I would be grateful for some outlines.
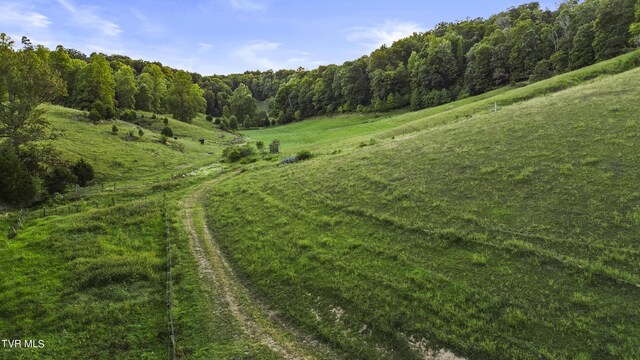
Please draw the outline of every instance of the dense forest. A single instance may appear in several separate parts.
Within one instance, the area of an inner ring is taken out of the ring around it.
[[[85,176],[87,164],[61,165],[55,149],[42,145],[41,140],[47,139],[46,125],[37,106],[45,102],[86,110],[87,118],[94,121],[131,116],[135,110],[172,114],[178,120],[189,122],[199,113],[207,113],[207,119],[224,129],[248,128],[284,124],[318,115],[347,112],[387,111],[407,107],[419,109],[435,106],[510,84],[543,79],[614,57],[640,45],[640,0],[565,0],[555,11],[543,9],[535,2],[511,8],[487,19],[480,18],[440,24],[430,31],[417,33],[376,50],[369,55],[338,65],[321,66],[316,69],[249,71],[242,74],[205,76],[174,69],[157,62],[134,60],[126,56],[94,53],[88,56],[77,50],[58,46],[54,51],[33,43],[26,37],[22,37],[20,48],[4,33],[0,39],[0,137],[10,139],[2,143],[0,169],[16,178],[37,179],[32,182],[4,179],[5,200],[14,203],[27,203],[44,187],[54,194],[68,182]],[[256,100],[268,103],[268,111],[258,111]]]
[[[95,111],[107,119],[117,113],[112,109],[132,109],[175,114],[178,119],[188,121],[199,111],[216,118],[236,116],[239,126],[252,127],[266,125],[266,114],[261,114],[245,100],[247,96],[269,103],[269,114],[274,123],[282,124],[317,115],[351,111],[385,111],[409,106],[413,109],[422,109],[480,93],[512,83],[540,80],[617,56],[640,44],[640,3],[636,0],[565,0],[555,11],[542,9],[534,2],[511,8],[487,19],[471,19],[450,23],[439,23],[434,29],[399,40],[388,47],[384,45],[367,56],[339,65],[329,65],[310,70],[248,71],[242,74],[205,76],[176,70],[157,62],[134,60],[122,55],[108,55],[93,53],[89,57],[79,51],[58,46],[53,52],[41,46],[33,47],[27,38],[23,38],[24,49],[34,51],[63,81],[65,90],[52,100],[55,104]]]

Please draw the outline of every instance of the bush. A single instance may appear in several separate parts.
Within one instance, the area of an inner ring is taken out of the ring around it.
[[[13,148],[6,144],[0,145],[0,172],[3,176],[0,176],[0,199],[14,205],[27,205],[34,201],[38,195],[40,186],[40,180],[36,177],[31,176],[24,164],[16,154]]]
[[[140,128],[139,130],[138,128],[138,133],[139,137],[142,137],[144,134],[144,132],[142,128]]]
[[[165,126],[161,132],[161,135],[168,137],[174,137],[173,132],[171,128],[167,126]]]
[[[102,119],[113,119],[116,114],[115,110],[111,104],[105,104],[100,101],[96,101],[92,106],[91,110],[94,110],[100,114]]]
[[[241,159],[249,157],[254,154],[253,149],[248,146],[231,146],[223,149],[223,156],[230,162],[236,162],[241,160]]]
[[[151,119],[155,120],[156,119],[157,119],[156,113],[154,112],[151,117]]]
[[[73,173],[76,177],[78,184],[83,187],[89,182],[94,179],[94,170],[92,166],[83,159],[80,159],[73,165],[71,169]]]
[[[88,119],[95,123],[95,122],[99,121],[102,117],[100,113],[94,109],[92,109],[88,114]]]
[[[274,154],[278,154],[279,152],[279,147],[280,143],[279,140],[275,139],[275,141],[274,139],[270,145],[269,144],[270,153]]]
[[[56,166],[46,177],[45,181],[47,190],[49,194],[64,193],[68,185],[78,182],[77,178],[72,171],[68,167],[64,166]]]
[[[313,155],[310,151],[306,150],[301,150],[303,151],[298,152],[297,157],[296,155],[297,160],[302,161],[307,160],[313,157]]]
[[[221,120],[220,118],[216,118],[214,122],[215,125],[219,125],[221,124]]]
[[[137,113],[134,111],[136,110],[126,110],[121,114],[120,119],[124,121],[131,122],[135,121],[137,118]]]
[[[168,124],[169,119],[166,117],[164,117],[163,122],[166,127]]]
[[[213,121],[213,117],[210,115],[206,115],[206,119],[208,122],[212,122]]]
[[[230,129],[235,130],[238,128],[238,123],[237,119],[235,115],[232,115],[229,119],[229,127]]]
[[[264,149],[265,145],[263,141],[257,141],[256,144],[256,148],[262,153]]]
[[[118,132],[118,127],[114,124],[112,127],[112,132],[115,136]]]

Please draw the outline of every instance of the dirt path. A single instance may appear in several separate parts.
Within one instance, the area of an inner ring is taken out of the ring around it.
[[[223,297],[223,301],[241,328],[248,336],[265,345],[284,359],[311,359],[315,358],[301,348],[300,342],[291,340],[292,334],[267,316],[261,307],[251,299],[247,290],[237,279],[215,240],[211,235],[205,221],[203,203],[207,187],[216,182],[209,182],[200,186],[184,201],[183,206],[185,213],[185,226],[190,238],[189,240],[192,253],[198,264],[198,270],[201,278],[213,285]]]

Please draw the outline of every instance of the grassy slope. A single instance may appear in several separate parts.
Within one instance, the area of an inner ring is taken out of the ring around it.
[[[640,69],[595,80],[585,85],[502,108],[496,113],[478,111],[494,101],[490,99],[420,119],[384,136],[414,133],[340,155],[320,157],[305,163],[248,173],[216,188],[210,201],[210,222],[216,234],[250,283],[295,321],[356,356],[375,357],[371,342],[386,344],[396,358],[413,356],[405,338],[426,338],[432,347],[444,346],[470,358],[637,358],[640,354],[640,253],[636,237],[640,229],[640,152],[640,92]],[[589,68],[499,95],[505,99],[522,99],[550,91],[554,82],[594,78],[594,68]],[[252,133],[252,137],[270,139],[279,128]],[[318,133],[316,143],[319,150],[333,135]]]
[[[0,349],[0,358],[39,358],[156,359],[169,357],[166,296],[166,246],[162,194],[166,191],[172,244],[175,302],[174,313],[178,355],[200,358],[273,358],[270,350],[245,336],[224,310],[224,306],[199,280],[182,225],[180,201],[207,174],[167,182],[171,172],[186,172],[190,168],[218,161],[222,146],[219,131],[213,130],[203,117],[195,119],[193,126],[170,119],[170,125],[180,139],[165,146],[159,142],[158,131],[164,126],[159,119],[144,126],[146,134],[138,141],[125,141],[124,137],[135,125],[118,121],[119,135],[111,135],[111,122],[94,125],[83,120],[79,111],[48,105],[47,117],[55,128],[64,133],[53,144],[71,161],[82,155],[96,167],[99,181],[119,181],[118,188],[90,189],[89,195],[77,201],[61,199],[48,204],[47,216],[43,218],[41,209],[26,210],[26,219],[16,238],[7,240],[9,224],[18,212],[0,214],[0,339],[42,339],[47,343],[44,349]],[[208,140],[201,146],[196,140],[202,136]],[[136,189],[126,189],[125,185],[137,185]],[[184,145],[182,152],[175,143]]]
[[[402,111],[373,115],[352,113],[327,117],[319,117],[291,124],[257,130],[243,131],[247,136],[256,141],[261,140],[268,144],[275,138],[281,141],[281,152],[288,153],[294,153],[302,149],[329,151],[334,149],[333,145],[337,143],[341,146],[354,146],[363,141],[367,141],[378,133],[387,130],[442,112],[489,98],[508,91],[510,87],[505,87],[487,93],[448,104],[415,112],[406,112]]]
[[[47,118],[55,129],[63,134],[55,140],[55,146],[63,151],[64,157],[73,160],[83,156],[96,167],[97,179],[101,181],[153,179],[159,176],[181,171],[185,167],[195,167],[218,160],[221,154],[222,142],[231,139],[231,135],[216,130],[210,125],[206,128],[206,121],[197,117],[191,125],[170,118],[169,124],[178,140],[170,139],[168,146],[160,143],[160,132],[164,126],[160,118],[153,120],[146,114],[144,119],[136,119],[145,131],[144,135],[136,141],[126,141],[130,130],[134,130],[136,137],[138,125],[119,121],[104,122],[94,125],[83,119],[81,111],[55,106],[47,106]],[[119,129],[118,135],[113,135],[110,130],[115,123]],[[206,138],[204,146],[197,141],[201,138]]]
[[[634,344],[624,334],[637,335],[633,298],[622,306],[625,297],[638,294],[617,284],[603,285],[599,278],[635,280],[637,256],[631,235],[637,226],[636,193],[627,191],[628,176],[635,174],[628,163],[609,164],[610,145],[621,152],[633,139],[635,123],[627,118],[628,128],[607,136],[613,125],[602,125],[602,156],[561,155],[574,160],[557,168],[564,177],[580,175],[588,185],[595,175],[610,190],[590,189],[602,203],[570,228],[534,200],[537,217],[523,217],[529,198],[503,203],[506,189],[486,186],[481,198],[460,198],[471,187],[455,175],[477,172],[478,157],[497,160],[481,168],[476,185],[499,179],[516,182],[518,189],[541,175],[558,177],[545,166],[524,164],[497,156],[470,134],[469,115],[490,108],[498,95],[520,101],[523,97],[506,89],[420,112],[374,117],[351,115],[333,117],[331,122],[315,120],[248,133],[255,139],[281,138],[285,153],[307,148],[323,154],[343,148],[353,153],[322,157],[305,164],[244,175],[215,194],[234,194],[210,208],[215,225],[244,274],[288,316],[358,357],[377,356],[362,340],[386,343],[398,357],[410,355],[397,329],[461,351],[481,355],[500,351],[501,336],[519,329],[505,342],[525,354],[543,350],[517,337],[539,325],[528,296],[549,288],[557,292],[546,316],[578,306],[581,312],[559,318],[557,332],[577,326],[583,339],[586,328],[606,317],[604,329],[595,329],[592,337],[600,340],[585,351],[604,356]],[[111,135],[111,123],[93,125],[81,120],[81,112],[50,105],[47,117],[62,134],[54,143],[70,161],[82,155],[96,166],[99,181],[119,181],[118,191],[95,192],[76,203],[63,200],[53,215],[42,217],[33,209],[16,239],[6,239],[11,213],[0,218],[0,339],[31,338],[47,340],[45,350],[0,350],[3,358],[65,357],[128,358],[159,358],[167,356],[164,230],[162,222],[162,192],[167,192],[173,247],[176,332],[179,355],[197,358],[266,358],[274,355],[247,337],[229,318],[213,290],[199,281],[182,226],[180,200],[209,174],[127,190],[120,185],[145,184],[218,161],[223,144],[219,133],[200,115],[191,125],[169,120],[179,140],[166,145],[158,143],[161,120],[137,119],[146,131],[141,140],[126,142],[124,138],[136,125],[117,121],[121,134]],[[496,276],[507,276],[502,286],[506,290],[525,279],[528,266],[547,266],[553,274],[543,286],[526,287],[516,300],[496,290]],[[414,139],[399,138],[362,149],[356,145],[373,137],[385,138],[438,126]],[[573,218],[587,195],[575,191],[564,196],[570,204],[564,216]],[[568,82],[559,76],[542,87],[517,89],[529,98]],[[618,70],[609,61],[584,70],[586,78]],[[462,146],[448,132],[465,133],[469,144],[465,151],[452,151]],[[484,324],[487,306],[500,322],[495,329]],[[628,117],[629,107],[609,106],[610,116]],[[611,241],[603,226],[612,220],[618,237]],[[452,171],[450,158],[466,164],[462,170]],[[362,338],[341,332],[343,327],[362,331]],[[550,157],[546,149],[530,156],[537,161]],[[618,69],[635,57],[629,55],[618,59]],[[607,186],[622,173],[625,183]],[[246,215],[252,228],[236,222]],[[470,269],[479,276],[466,277],[461,270]],[[577,147],[587,148],[582,137],[576,137]],[[464,121],[447,129],[440,124]],[[406,161],[394,155],[407,150]],[[493,124],[483,130],[494,136]],[[455,331],[473,334],[469,340]],[[599,345],[605,337],[613,346]],[[491,116],[486,124],[500,123]],[[243,239],[232,247],[230,239]],[[505,133],[500,146],[507,148]],[[521,231],[537,234],[527,238]],[[594,228],[607,236],[597,237]],[[208,139],[203,147],[196,140]],[[630,160],[628,152],[618,156]],[[341,309],[346,311],[335,324]]]
[[[248,136],[255,140],[261,140],[268,144],[274,139],[280,139],[282,152],[292,154],[302,149],[329,152],[351,148],[371,139],[388,138],[463,120],[474,115],[493,111],[495,103],[502,107],[568,88],[598,77],[619,73],[640,65],[640,49],[619,57],[523,87],[515,89],[506,87],[479,95],[436,107],[398,115],[392,114],[349,114],[330,117],[320,117],[296,123],[259,130],[245,131]]]

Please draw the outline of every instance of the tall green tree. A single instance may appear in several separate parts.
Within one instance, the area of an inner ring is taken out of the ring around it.
[[[136,82],[137,90],[135,96],[135,107],[137,110],[148,111],[153,111],[153,99],[152,94],[153,80],[151,76],[147,73],[142,73],[136,78]]]
[[[513,31],[513,44],[509,58],[509,63],[511,71],[511,81],[517,81],[526,80],[533,71],[534,67],[542,58],[542,44],[538,27],[534,21],[528,19],[523,21],[519,21]]]
[[[581,26],[573,39],[573,45],[570,54],[570,69],[576,69],[593,64],[595,61],[595,52],[593,46],[594,36],[594,26],[593,22],[590,22]]]
[[[640,46],[640,0],[636,0],[635,11],[635,22],[630,25],[630,33],[631,37],[630,42],[631,46],[638,47]]]
[[[135,109],[135,96],[138,90],[134,75],[134,71],[129,65],[121,65],[114,75],[115,81],[116,98],[118,107],[124,109]]]
[[[59,77],[57,72],[52,72],[47,62],[47,57],[40,49],[34,50],[27,38],[23,39],[24,49],[15,51],[13,41],[3,32],[0,36],[0,140],[7,139],[0,142],[0,198],[17,205],[26,205],[35,199],[39,192],[39,177],[43,175],[46,167],[57,160],[56,152],[42,142],[47,138],[46,130],[49,124],[43,117],[44,111],[39,105],[64,93],[64,81]]]
[[[167,99],[168,110],[172,112],[174,117],[180,121],[189,122],[196,116],[198,112],[204,112],[206,108],[206,101],[203,96],[204,92],[197,84],[193,84],[191,76],[186,71],[178,71],[175,75],[168,92]]]
[[[90,109],[96,102],[100,102],[107,107],[113,107],[115,96],[115,82],[112,70],[109,63],[103,55],[94,53],[90,58],[88,65],[79,72],[77,80],[77,85],[74,96],[76,106],[83,109]]]
[[[256,103],[249,88],[245,84],[240,84],[233,92],[233,93],[229,99],[229,105],[230,113],[238,119],[244,120],[247,116],[251,119],[255,119],[256,117],[257,104]]]
[[[161,67],[156,64],[147,64],[143,70],[143,74],[148,74],[152,81],[150,85],[151,103],[151,110],[156,111],[154,112],[162,113],[164,109],[164,103],[166,98],[167,92],[167,81],[166,76]]]
[[[49,65],[52,71],[60,76],[65,81],[66,92],[59,94],[53,101],[58,104],[66,106],[72,106],[73,102],[72,95],[74,92],[77,76],[80,70],[86,66],[86,62],[83,60],[71,58],[64,47],[58,46],[55,51],[52,51],[49,56]]]
[[[27,146],[40,141],[46,138],[45,130],[49,124],[42,116],[44,111],[37,106],[65,92],[64,82],[56,73],[52,72],[45,60],[40,57],[32,48],[14,51],[14,42],[3,32],[0,36],[0,138],[7,138],[17,154],[21,155]]]
[[[594,40],[593,44],[596,60],[601,61],[617,56],[623,53],[628,45],[631,36],[629,32],[630,27],[634,20],[634,6],[636,5],[634,0],[610,0],[602,2],[597,12],[597,17],[594,26]]]
[[[348,109],[353,110],[359,105],[369,105],[371,98],[370,80],[368,76],[367,69],[368,64],[367,57],[363,57],[354,61],[349,61],[344,63],[336,75],[335,80],[339,85],[344,104]]]
[[[493,84],[493,72],[491,66],[491,62],[494,50],[492,46],[483,42],[479,42],[472,47],[466,55],[468,64],[466,70],[465,77],[465,81],[471,95],[474,95],[482,93],[492,88]]]

